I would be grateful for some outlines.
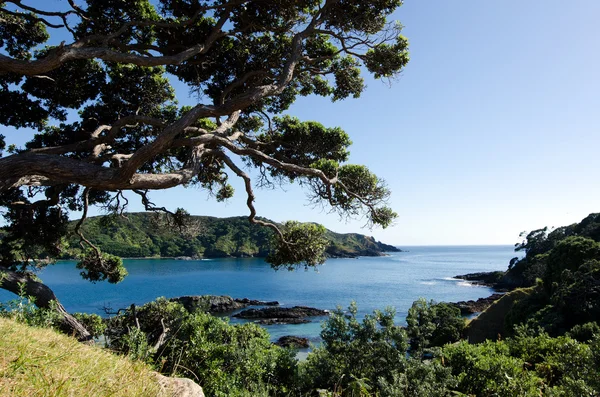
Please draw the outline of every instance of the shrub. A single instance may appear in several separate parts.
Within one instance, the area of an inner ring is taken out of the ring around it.
[[[377,392],[377,382],[385,384],[394,382],[394,374],[403,373],[406,367],[406,351],[408,346],[406,333],[401,327],[394,325],[395,312],[390,307],[383,311],[375,311],[370,315],[366,315],[362,321],[357,320],[357,305],[352,302],[346,315],[339,306],[324,323],[321,335],[323,341],[322,346],[315,349],[301,365],[301,371],[304,391],[312,391],[318,388],[333,390],[338,389],[346,390],[346,394],[351,393],[352,389],[360,383],[362,387],[372,389],[373,394]]]
[[[465,322],[460,313],[459,309],[447,303],[436,303],[432,301],[428,303],[425,299],[421,298],[413,303],[412,307],[409,309],[407,319],[407,332],[410,339],[411,353],[417,356],[421,356],[428,347],[443,346],[444,344],[456,342],[460,339],[465,326]]]

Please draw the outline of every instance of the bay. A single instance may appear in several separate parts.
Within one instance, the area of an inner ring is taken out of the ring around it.
[[[454,275],[482,271],[505,270],[510,259],[515,256],[512,246],[421,246],[417,247],[401,247],[408,252],[395,253],[382,257],[363,257],[356,259],[331,259],[316,270],[275,271],[262,259],[256,258],[185,261],[169,259],[137,259],[123,261],[130,274],[121,284],[113,285],[103,282],[93,284],[81,279],[73,261],[62,261],[41,271],[38,276],[53,289],[67,310],[73,312],[104,313],[103,308],[110,307],[114,310],[127,307],[133,303],[140,305],[162,296],[169,297],[210,294],[262,300],[276,300],[285,306],[303,305],[332,310],[339,306],[346,308],[353,300],[357,302],[360,316],[390,305],[396,309],[398,323],[403,324],[411,303],[421,297],[438,301],[455,301],[476,299],[490,295],[493,291],[489,288],[454,279]],[[266,326],[273,339],[289,334],[308,337],[314,341],[319,337],[321,317],[308,324]],[[0,301],[12,300],[15,296],[0,289]]]

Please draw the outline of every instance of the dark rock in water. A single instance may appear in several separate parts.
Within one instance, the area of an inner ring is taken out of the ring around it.
[[[492,304],[496,301],[500,299],[504,294],[497,293],[485,298],[481,298],[476,301],[471,300],[469,301],[462,301],[454,303],[450,303],[454,306],[457,307],[461,310],[461,315],[466,315],[483,312],[485,310]]]
[[[282,347],[291,348],[309,348],[309,343],[308,338],[293,336],[287,335],[279,338],[275,344]]]
[[[239,303],[244,304],[247,306],[278,306],[280,302],[274,301],[267,301],[253,300],[246,298],[241,299],[237,298],[234,300]]]
[[[307,319],[303,318],[270,318],[268,319],[262,319],[255,321],[256,324],[265,325],[280,325],[301,324],[310,323],[311,321]]]
[[[477,285],[482,285],[491,287],[499,291],[504,291],[512,287],[506,283],[505,278],[505,271],[495,271],[493,272],[481,272],[455,276],[455,278],[464,280],[469,281]]]
[[[190,312],[200,311],[214,313],[214,314],[231,312],[232,311],[245,308],[249,306],[274,306],[278,305],[278,301],[267,302],[256,300],[251,300],[246,298],[242,299],[236,299],[226,296],[203,295],[201,296],[184,296],[176,298],[172,298],[171,301],[178,302],[180,303]]]
[[[272,307],[257,309],[247,309],[233,316],[235,317],[247,319],[273,319],[275,318],[280,319],[313,317],[314,316],[323,316],[328,315],[327,311],[319,309],[302,306],[297,306],[290,308]]]

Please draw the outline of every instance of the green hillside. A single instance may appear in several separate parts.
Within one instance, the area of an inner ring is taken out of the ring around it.
[[[86,237],[105,252],[127,258],[148,257],[196,257],[212,258],[235,257],[264,257],[268,254],[273,236],[273,230],[248,223],[247,217],[218,218],[205,216],[192,216],[191,221],[192,227],[182,230],[175,226],[170,226],[159,220],[151,213],[129,213],[126,218],[111,216],[92,217],[87,219],[82,229]],[[331,243],[327,251],[329,257],[379,256],[385,252],[400,251],[395,247],[378,242],[374,238],[358,234],[339,234],[328,231],[327,236]],[[73,235],[69,241],[71,255],[77,251],[79,238]]]

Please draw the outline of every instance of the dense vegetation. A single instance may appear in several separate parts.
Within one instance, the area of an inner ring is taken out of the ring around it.
[[[357,309],[353,303],[346,312],[338,308],[324,323],[321,334],[323,342],[309,354],[307,360],[299,362],[295,357],[295,352],[271,344],[265,330],[253,324],[231,325],[226,320],[201,312],[188,312],[180,304],[161,299],[140,307],[132,308],[104,322],[99,322],[95,315],[80,319],[87,324],[95,324],[95,332],[104,334],[107,345],[112,350],[149,364],[165,374],[176,374],[196,379],[210,396],[429,396],[473,395],[482,396],[597,396],[600,389],[600,328],[583,326],[566,336],[552,337],[541,330],[523,326],[517,328],[513,336],[501,341],[472,344],[458,340],[465,323],[456,309],[448,304],[417,301],[410,310],[406,328],[394,325],[394,310],[377,311],[361,320],[356,317]],[[36,309],[21,300],[12,306],[14,310],[3,314],[33,325],[52,325],[53,312]],[[11,382],[16,373],[11,371],[7,377]]]
[[[526,235],[524,241],[516,245],[516,250],[526,253],[522,258],[512,260],[507,271],[499,277],[498,284],[504,287],[523,287],[507,312],[502,335],[510,335],[517,325],[526,325],[534,329],[540,328],[554,336],[564,335],[575,327],[592,327],[588,324],[600,323],[600,214],[591,214],[579,223],[550,230],[546,228],[535,230]]]
[[[544,229],[530,233],[516,248],[526,254],[519,260],[513,260],[503,278],[529,287],[516,290],[500,300],[480,317],[486,320],[501,308],[507,316],[500,317],[503,338],[495,341],[497,334],[482,343],[472,344],[462,339],[476,322],[485,327],[482,319],[465,326],[458,309],[448,304],[418,300],[409,310],[406,329],[394,324],[394,310],[377,311],[361,320],[356,317],[356,305],[351,305],[347,311],[337,310],[325,321],[321,335],[323,342],[311,352],[305,362],[297,362],[290,355],[267,343],[268,338],[251,325],[237,326],[228,325],[201,313],[187,313],[175,304],[158,301],[147,305],[138,311],[137,317],[150,327],[138,330],[142,345],[152,345],[165,328],[158,325],[158,318],[169,318],[169,311],[179,311],[178,318],[197,324],[163,348],[172,355],[180,356],[192,346],[190,360],[186,362],[196,374],[218,365],[223,382],[206,384],[207,391],[215,395],[243,395],[249,391],[253,394],[278,395],[383,396],[435,396],[458,395],[499,396],[597,396],[600,392],[600,300],[598,295],[600,283],[600,215],[592,214],[578,224],[556,229],[549,233]],[[133,328],[135,313],[128,312],[112,320],[120,324],[110,343],[112,348],[126,353],[135,350],[127,336]],[[249,342],[236,339],[241,327],[250,327],[244,332],[257,338],[252,359],[246,349]],[[233,356],[242,358],[249,368],[263,368],[252,375],[235,366]],[[214,343],[228,342],[224,351],[199,365],[198,358],[214,355]],[[170,365],[166,353],[154,353],[145,356],[151,362]],[[229,348],[236,346],[238,357]],[[152,313],[150,322],[145,313]]]
[[[126,218],[113,216],[95,217],[89,218],[83,227],[86,237],[104,252],[121,257],[205,257],[209,258],[222,257],[265,257],[272,251],[272,242],[276,237],[272,230],[249,223],[245,217],[220,218],[201,216],[191,216],[186,228],[161,224],[161,217],[151,213],[129,213]],[[331,257],[369,255],[380,255],[387,251],[398,251],[395,247],[377,242],[374,238],[358,234],[338,234],[327,230],[325,235],[328,241],[327,255]],[[65,257],[77,256],[79,249],[79,237],[73,236],[68,242],[71,249],[65,251]],[[191,228],[190,223],[196,226]]]
[[[314,347],[306,360],[298,362],[293,351],[273,345],[266,331],[254,324],[233,325],[201,311],[188,311],[181,304],[161,299],[136,308],[132,307],[105,321],[94,315],[75,315],[96,336],[101,336],[111,350],[144,362],[166,374],[177,374],[197,379],[209,396],[437,396],[462,395],[493,396],[598,396],[600,392],[600,324],[598,291],[600,267],[599,215],[592,214],[579,224],[557,229],[549,233],[543,230],[530,233],[516,249],[526,251],[523,258],[512,261],[505,275],[525,286],[507,294],[469,324],[460,316],[460,310],[449,304],[417,300],[409,310],[405,327],[396,326],[393,309],[378,311],[359,320],[356,305],[334,311],[323,324],[321,345]],[[0,310],[3,315],[34,325],[59,325],[55,311],[35,309],[27,300],[21,299]],[[498,326],[500,331],[481,339],[481,344],[464,338],[474,331],[475,326],[486,329]]]

